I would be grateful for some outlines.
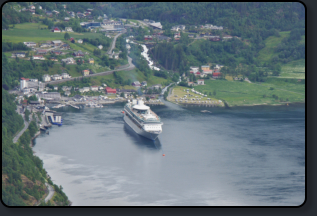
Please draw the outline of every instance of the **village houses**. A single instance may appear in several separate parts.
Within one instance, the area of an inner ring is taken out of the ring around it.
[[[82,72],[83,76],[88,76],[90,72],[90,71],[86,69],[87,70],[83,70]]]

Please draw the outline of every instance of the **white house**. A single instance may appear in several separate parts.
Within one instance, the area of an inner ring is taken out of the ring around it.
[[[71,76],[67,73],[62,73],[62,78],[64,79],[71,78]]]
[[[52,41],[52,43],[55,47],[56,46],[62,45],[63,42],[60,40],[56,40]]]
[[[22,42],[28,47],[32,47],[36,46],[36,43],[34,42]]]
[[[45,74],[44,76],[43,74],[42,80],[45,82],[51,81],[51,77],[47,74]]]
[[[199,71],[199,67],[195,66],[191,66],[190,69],[190,71],[194,71],[192,72],[197,73]]]
[[[91,86],[91,91],[98,91],[98,86]]]
[[[115,59],[119,59],[119,54],[116,53],[113,55]]]
[[[77,42],[81,44],[83,43],[83,40],[82,39],[78,39],[78,41]]]
[[[89,92],[90,91],[90,87],[83,87],[84,92]]]
[[[101,50],[103,47],[104,46],[100,45],[97,47]]]
[[[68,96],[72,93],[69,91],[67,91],[63,93],[67,96]]]
[[[41,55],[34,55],[33,58],[33,60],[45,60],[45,58]]]
[[[41,10],[42,10],[42,7],[40,6],[37,7]]]
[[[12,57],[19,57],[24,58],[25,57],[25,53],[23,52],[19,52],[15,53],[12,53]]]
[[[61,80],[62,78],[62,76],[58,74],[55,74],[52,76],[53,80]]]
[[[76,63],[74,59],[72,57],[68,57],[70,58],[62,59],[61,61],[66,63],[67,64],[72,64]]]
[[[204,79],[198,79],[197,82],[198,85],[204,85]]]
[[[72,27],[65,27],[65,31],[68,32],[73,32]]]

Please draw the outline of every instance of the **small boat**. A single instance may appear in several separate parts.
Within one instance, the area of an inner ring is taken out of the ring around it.
[[[207,110],[203,110],[200,112],[207,113],[205,112],[212,113],[212,112]]]

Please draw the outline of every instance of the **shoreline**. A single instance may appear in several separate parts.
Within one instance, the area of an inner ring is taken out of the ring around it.
[[[168,100],[168,102],[170,102],[177,105],[184,106],[190,105],[195,106],[209,107],[218,108],[233,108],[254,107],[258,106],[269,107],[286,106],[295,105],[303,105],[306,103],[304,102],[292,102],[281,104],[246,104],[242,105],[226,106],[221,106],[214,104],[207,104],[203,103],[199,104],[191,103],[177,103]]]

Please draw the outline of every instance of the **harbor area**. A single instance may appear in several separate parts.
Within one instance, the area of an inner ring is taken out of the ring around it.
[[[133,99],[133,97],[129,97],[125,98],[116,96],[115,95],[111,96],[86,96],[76,95],[72,98],[68,97],[62,97],[59,99],[49,100],[45,101],[49,104],[57,104],[51,107],[52,109],[56,109],[67,106],[70,106],[77,109],[80,109],[84,107],[100,108],[104,105],[111,104],[118,102],[126,102]],[[138,98],[144,100],[146,105],[164,105],[164,103],[159,99],[152,99],[140,96]]]

